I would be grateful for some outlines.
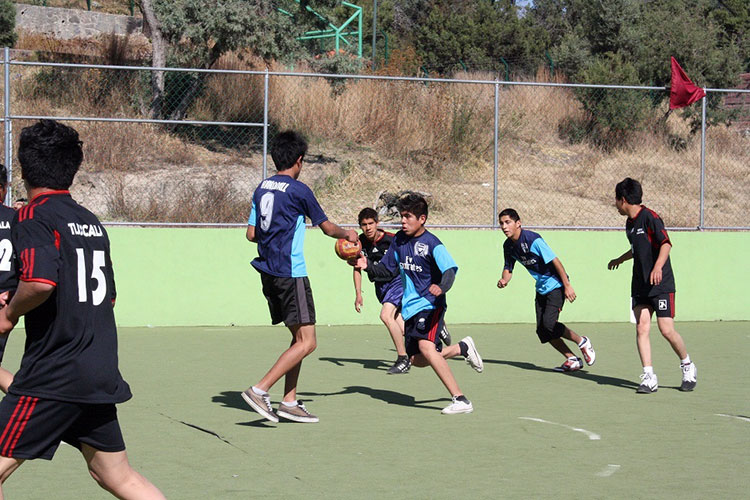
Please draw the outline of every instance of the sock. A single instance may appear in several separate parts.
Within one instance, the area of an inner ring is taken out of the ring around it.
[[[402,360],[407,359],[407,355],[397,355],[397,362]]]
[[[266,392],[259,389],[254,386],[252,386],[252,391],[257,395],[262,396],[266,394]]]
[[[298,405],[297,401],[290,402],[282,401],[282,404],[287,407],[294,407],[298,406]]]
[[[588,340],[587,337],[583,337],[582,336],[581,341],[578,345],[579,348],[581,348],[586,342]]]
[[[460,341],[458,345],[459,345],[460,351],[461,356],[466,357],[468,354],[468,346],[465,342],[461,341]]]
[[[455,400],[457,401],[461,401],[468,404],[469,402],[469,401],[462,393],[461,395],[455,396],[454,397]]]
[[[687,365],[691,363],[689,353],[685,358],[681,360],[681,364],[683,365]]]
[[[643,372],[647,374],[653,375],[654,374],[653,367],[651,366],[644,366],[643,368]]]

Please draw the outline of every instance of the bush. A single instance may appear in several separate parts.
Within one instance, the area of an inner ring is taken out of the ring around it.
[[[11,47],[15,44],[17,37],[15,30],[16,20],[15,22],[16,11],[14,3],[9,0],[0,0],[0,45],[3,47]]]

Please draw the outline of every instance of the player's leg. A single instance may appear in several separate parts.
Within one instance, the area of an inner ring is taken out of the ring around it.
[[[640,376],[640,384],[636,392],[643,394],[652,393],[658,391],[658,380],[656,375],[653,370],[651,355],[650,336],[651,317],[653,313],[653,309],[650,304],[636,303],[633,308],[633,312],[636,319],[636,339],[637,347],[643,368],[643,372]]]
[[[570,372],[580,370],[583,366],[582,360],[573,354],[563,339],[568,329],[564,324],[559,322],[559,314],[562,309],[565,300],[562,288],[557,288],[544,295],[537,293],[535,299],[535,309],[537,321],[537,327],[536,332],[541,343],[547,343],[565,357],[565,362],[560,366],[555,369],[558,371]]]
[[[19,459],[1,456],[0,457],[0,500],[4,498],[2,490],[2,485],[5,481],[24,461],[23,459]]]
[[[409,358],[406,354],[404,339],[404,324],[398,309],[398,306],[393,303],[388,301],[384,301],[380,313],[380,318],[388,330],[397,352],[397,358],[393,365],[387,371],[388,374],[403,374],[408,373],[411,365]]]
[[[683,391],[692,391],[695,387],[697,383],[697,369],[695,365],[691,360],[682,337],[675,329],[674,324],[674,292],[657,297],[658,302],[656,308],[657,324],[662,335],[668,342],[680,360],[680,366],[682,373],[682,382],[680,388]]]
[[[283,376],[287,375],[287,383],[285,383],[285,399],[297,396],[293,391],[295,387],[299,372],[299,365],[304,358],[315,350],[316,346],[316,339],[315,326],[311,324],[304,325],[293,325],[288,327],[293,337],[289,348],[282,353],[274,364],[259,382],[254,387],[262,391],[266,392]]]
[[[593,365],[597,357],[590,340],[586,337],[580,336],[575,332],[566,326],[562,336],[564,338],[570,340],[576,344],[581,351],[583,358],[587,365]]]
[[[438,377],[452,396],[452,400],[451,404],[442,410],[442,414],[450,414],[469,413],[473,411],[473,404],[464,395],[460,389],[445,358],[443,357],[442,353],[437,351],[434,341],[420,339],[418,344],[420,352],[416,357],[421,357],[431,366]]]
[[[113,452],[104,452],[82,442],[81,450],[91,475],[101,487],[117,497],[123,499],[164,499],[165,497],[158,488],[130,466],[125,451]]]

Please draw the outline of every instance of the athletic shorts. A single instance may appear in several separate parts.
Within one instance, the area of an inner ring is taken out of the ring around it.
[[[34,459],[39,458],[51,460],[61,440],[81,450],[81,444],[86,444],[98,450],[108,452],[118,452],[126,449],[118,420],[115,404],[84,404],[49,400],[28,396],[20,396],[8,393],[0,403],[0,456],[22,459]]]
[[[267,300],[273,326],[283,321],[286,326],[306,324],[315,324],[315,310],[312,292],[308,277],[293,278],[289,277],[279,277],[261,272],[261,278],[263,289],[263,293]]]
[[[563,288],[557,288],[545,295],[536,294],[535,304],[537,324],[536,332],[541,343],[546,343],[554,339],[561,338],[566,329],[565,325],[558,321],[559,315],[563,307],[565,298]]]
[[[440,339],[439,333],[444,327],[444,308],[436,308],[438,309],[424,310],[419,312],[405,321],[404,327],[406,352],[409,357],[420,353],[419,344],[419,340],[428,340],[434,343],[438,352],[442,351],[442,343]]]
[[[657,317],[662,317],[675,318],[675,293],[669,293],[648,297],[632,297],[632,309],[639,305],[644,305],[650,307],[655,313]]]
[[[385,283],[381,286],[376,286],[376,295],[380,304],[390,303],[400,307],[403,294],[403,287],[400,280],[395,280],[390,282]]]

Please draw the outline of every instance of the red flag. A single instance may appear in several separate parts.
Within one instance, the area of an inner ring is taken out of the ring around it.
[[[674,57],[671,57],[671,79],[670,102],[670,110],[687,106],[701,99],[706,95],[703,89],[695,85],[686,74]]]

